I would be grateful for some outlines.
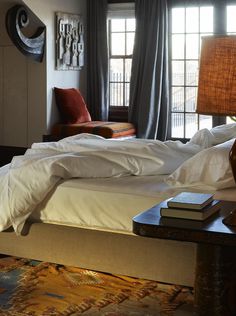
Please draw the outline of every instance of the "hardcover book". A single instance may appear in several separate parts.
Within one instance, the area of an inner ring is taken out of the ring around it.
[[[161,216],[165,217],[180,218],[185,219],[198,220],[202,221],[206,219],[220,210],[221,202],[217,200],[215,200],[211,201],[208,205],[201,209],[200,210],[196,209],[176,208],[168,207],[168,201],[170,200],[164,200],[160,205],[160,212]]]
[[[208,205],[209,203],[213,201],[213,194],[204,193],[186,192],[181,192],[181,193],[177,195],[170,199],[167,203],[168,207],[182,208],[193,209],[201,209]]]

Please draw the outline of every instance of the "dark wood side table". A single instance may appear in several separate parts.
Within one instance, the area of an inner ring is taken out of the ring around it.
[[[236,202],[230,202],[222,201],[222,206],[221,211],[203,222],[197,221],[169,218],[160,216],[160,208],[156,206],[138,215],[133,218],[133,232],[138,235],[148,237],[197,243],[197,256],[194,291],[195,315],[202,316],[236,316],[236,227],[225,226],[222,222],[223,218],[236,208]]]

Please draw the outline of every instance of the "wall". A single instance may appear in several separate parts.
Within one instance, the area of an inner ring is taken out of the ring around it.
[[[86,93],[86,67],[83,67],[81,71],[59,71],[55,70],[55,12],[59,11],[64,12],[77,14],[81,14],[83,17],[85,25],[86,23],[86,0],[40,0],[24,0],[25,4],[38,16],[47,27],[47,50],[46,54],[47,66],[47,92],[46,90],[47,98],[47,120],[46,133],[50,133],[50,127],[58,120],[58,116],[53,94],[53,87],[79,87],[85,97]]]
[[[80,87],[85,95],[86,87],[86,70],[84,67],[82,71],[55,71],[55,12],[58,11],[83,14],[84,18],[86,15],[86,0],[39,0],[17,0],[1,0],[0,3],[0,145],[25,147],[30,146],[33,142],[42,141],[42,135],[50,132],[50,127],[58,118],[52,91],[54,86],[67,87]],[[47,28],[46,52],[42,63],[38,63],[22,55],[12,43],[7,34],[5,26],[5,15],[8,9],[18,3],[25,4],[33,11]]]
[[[26,58],[21,54],[18,51],[13,45],[6,32],[5,23],[5,15],[9,7],[17,3],[14,1],[6,1],[2,0],[0,4],[0,145],[25,146],[27,143],[28,122],[27,115],[27,73],[28,63]]]

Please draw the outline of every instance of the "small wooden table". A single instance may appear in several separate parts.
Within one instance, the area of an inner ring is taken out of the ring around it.
[[[197,221],[169,218],[160,216],[160,208],[156,206],[138,215],[133,218],[133,232],[138,235],[146,237],[192,242],[197,242],[197,256],[194,291],[195,315],[202,316],[236,316],[236,226],[227,226],[222,223],[223,218],[236,208],[236,203],[223,201],[221,211],[203,222]]]

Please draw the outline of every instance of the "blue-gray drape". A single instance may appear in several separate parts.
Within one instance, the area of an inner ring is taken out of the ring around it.
[[[130,92],[129,121],[135,124],[137,131],[137,136],[141,138],[148,138],[165,140],[167,135],[167,130],[169,111],[169,107],[168,52],[168,19],[167,0],[135,0],[136,32],[133,56]]]
[[[87,102],[90,113],[93,120],[108,120],[108,60],[107,37],[107,0],[87,0],[87,33],[88,43],[87,47],[88,53],[87,66]]]

